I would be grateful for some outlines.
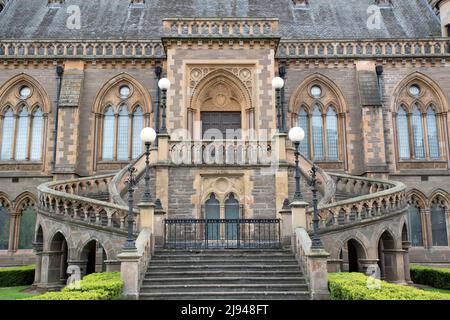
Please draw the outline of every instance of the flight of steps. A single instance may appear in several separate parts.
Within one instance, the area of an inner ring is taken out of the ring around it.
[[[230,299],[237,300],[241,299],[252,300],[309,300],[310,296],[306,282],[297,261],[291,251],[282,249],[262,250],[168,250],[157,249],[150,263],[141,287],[140,300],[225,300]]]

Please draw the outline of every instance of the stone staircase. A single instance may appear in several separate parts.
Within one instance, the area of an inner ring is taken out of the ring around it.
[[[263,250],[168,250],[157,249],[151,260],[141,287],[140,300],[225,300],[230,299],[237,300],[241,299],[252,300],[309,300],[310,296],[308,286],[296,259],[291,251],[282,249]]]

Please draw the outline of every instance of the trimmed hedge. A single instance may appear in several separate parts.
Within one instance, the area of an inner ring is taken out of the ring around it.
[[[18,267],[6,268],[0,268],[0,287],[13,287],[20,286],[29,285],[33,284],[35,275],[35,265]]]
[[[436,288],[441,289],[450,290],[450,268],[437,268],[415,265],[411,265],[410,270],[411,275],[411,279],[414,283],[426,285]]]
[[[50,292],[37,296],[26,300],[113,300],[120,299],[122,294],[123,284],[119,272],[112,272],[110,273],[96,273],[85,276],[81,281],[73,285],[67,286],[60,291],[62,292]]]
[[[368,288],[368,278],[366,275],[359,273],[332,273],[328,275],[330,295],[331,300],[450,300],[450,294],[424,291],[422,290],[407,286],[392,284],[380,280],[381,288],[379,289],[372,289]]]

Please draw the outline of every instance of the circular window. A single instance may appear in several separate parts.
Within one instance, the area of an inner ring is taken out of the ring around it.
[[[31,89],[27,86],[22,86],[19,91],[20,97],[23,99],[27,99],[31,94]]]
[[[414,96],[419,96],[421,91],[419,86],[417,85],[412,85],[409,90],[410,94]]]
[[[119,93],[122,99],[130,97],[129,96],[131,91],[129,87],[125,85],[123,86],[121,86],[119,90]]]
[[[311,89],[311,95],[315,98],[319,98],[321,96],[322,92],[321,88],[318,86],[313,86]]]

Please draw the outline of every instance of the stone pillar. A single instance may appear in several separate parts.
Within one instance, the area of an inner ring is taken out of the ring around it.
[[[171,135],[162,133],[158,135],[158,153],[157,151],[158,159],[158,163],[169,163],[169,146],[170,136]]]
[[[106,268],[106,272],[119,272],[121,267],[121,262],[118,260],[105,260]]]
[[[140,208],[139,222],[140,230],[145,229],[150,229],[153,235],[154,229],[154,216],[155,206],[153,202],[145,203],[147,202],[143,202],[139,204],[138,203],[139,210]]]
[[[329,300],[328,282],[327,259],[330,255],[324,250],[312,250],[307,255],[307,268],[308,272],[311,297],[312,300]]]
[[[424,220],[423,220],[425,223],[424,227],[426,231],[425,239],[426,241],[424,244],[425,248],[429,249],[430,248],[431,248],[433,243],[432,238],[432,232],[431,217],[431,213],[430,209],[424,209],[423,212]]]
[[[121,278],[124,283],[123,296],[126,299],[133,300],[137,300],[139,297],[139,278],[140,274],[139,265],[139,261],[142,256],[135,250],[123,250],[121,254],[118,255],[118,258],[121,264],[120,267]]]
[[[292,212],[292,227],[291,234],[294,234],[296,229],[300,227],[303,228],[308,231],[310,229],[308,225],[307,220],[306,210],[308,206],[308,203],[303,201],[295,201],[290,204],[290,205]]]
[[[291,241],[293,236],[292,219],[292,210],[288,207],[283,207],[283,209],[279,212],[281,217],[281,242],[283,246],[287,246],[291,245]]]
[[[361,272],[362,272],[369,276],[374,276],[373,271],[376,270],[376,273],[379,279],[381,276],[380,270],[378,264],[379,259],[359,259],[359,264],[361,268]]]
[[[404,274],[406,283],[411,284],[413,283],[411,279],[410,271],[410,267],[409,250],[411,247],[411,242],[407,241],[403,241],[402,244],[403,252],[403,256]]]
[[[42,265],[42,260],[43,244],[41,243],[33,243],[33,248],[36,256],[35,263],[36,267],[35,268],[35,277],[33,285],[36,286],[38,286],[41,281]]]
[[[166,212],[164,210],[160,209],[155,209],[154,216],[154,244],[157,246],[162,246],[164,243],[164,229],[165,227],[164,220]]]
[[[403,259],[404,259],[403,253],[404,249],[384,249],[385,265],[384,267],[385,271],[385,277],[387,281],[398,284],[406,284],[405,280],[404,265]],[[390,260],[391,265],[386,265],[386,260]]]

